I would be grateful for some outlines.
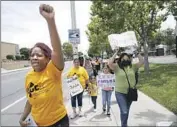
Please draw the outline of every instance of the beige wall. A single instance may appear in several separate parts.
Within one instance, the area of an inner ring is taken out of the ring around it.
[[[5,57],[8,55],[15,55],[13,56],[17,55],[20,55],[19,50],[19,45],[11,43],[1,42],[1,58],[2,60],[7,58]]]

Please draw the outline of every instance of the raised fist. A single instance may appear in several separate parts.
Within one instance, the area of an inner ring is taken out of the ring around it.
[[[41,4],[39,8],[40,14],[47,20],[53,19],[54,17],[54,10],[52,6],[44,4]]]

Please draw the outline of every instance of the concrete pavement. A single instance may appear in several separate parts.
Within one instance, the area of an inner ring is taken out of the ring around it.
[[[169,122],[168,125],[170,125],[170,122],[177,122],[177,116],[176,116],[171,112],[150,98],[139,91],[139,97],[138,101],[133,103],[131,107],[128,125],[131,126],[154,126],[158,124],[160,122]],[[101,91],[99,91],[99,93],[97,101],[97,112],[92,112],[92,103],[88,94],[84,94],[83,103],[83,110],[85,114],[83,117],[78,117],[72,120],[70,120],[70,125],[73,126],[120,126],[120,113],[118,105],[115,98],[115,94],[114,93],[112,94],[111,105],[111,116],[109,117],[106,115],[102,113],[102,104]],[[6,107],[8,105],[19,99],[20,97],[25,96],[25,92],[23,88],[24,86],[24,77],[27,70],[22,70],[24,71],[18,71],[10,73],[7,73],[1,74],[2,85],[2,89],[1,89],[3,93],[1,99],[2,105],[1,103],[2,108]],[[3,126],[19,126],[18,122],[22,112],[23,112],[24,107],[26,99],[23,100],[18,103],[14,104],[13,106],[2,112],[1,108],[1,124]],[[65,102],[68,112],[69,116],[72,113],[70,100],[69,94],[67,89],[66,80],[63,80],[63,88],[65,100]],[[66,64],[66,67],[64,73],[66,73],[70,67],[72,65],[70,64]],[[65,77],[67,76],[63,75],[63,79],[67,78]],[[20,88],[19,90],[16,88]]]
[[[161,56],[149,57],[149,62],[151,63],[155,63],[168,64],[177,64],[177,59],[175,55],[170,55],[166,56]]]
[[[130,126],[155,126],[160,122],[166,122],[168,127],[173,122],[177,122],[177,116],[168,110],[167,109],[139,91],[139,93],[138,91],[139,97],[137,102],[133,102],[131,106],[128,124]],[[102,113],[102,103],[101,91],[99,91],[99,93],[97,101],[97,112],[93,112],[93,106],[89,96],[85,93],[83,100],[83,108],[84,116],[82,117],[77,117],[74,119],[70,120],[70,125],[73,126],[119,126],[121,125],[120,120],[120,113],[118,105],[116,101],[115,95],[114,91],[111,99],[111,116],[109,117],[106,115]],[[71,116],[72,110],[70,101],[66,103],[66,104],[69,116],[70,114]]]
[[[175,55],[170,55],[166,56],[150,56],[148,57],[149,63],[162,64],[177,64],[177,59]],[[132,62],[137,63],[138,62],[138,58],[136,58],[132,60],[134,61]]]

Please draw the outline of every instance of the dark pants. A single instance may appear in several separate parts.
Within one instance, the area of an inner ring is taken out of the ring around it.
[[[97,96],[91,96],[91,99],[94,106],[94,109],[96,109],[96,106]]]
[[[67,114],[65,117],[64,117],[56,123],[48,127],[69,127],[69,119]]]
[[[76,95],[72,97],[71,98],[71,104],[73,108],[76,108],[76,100],[77,98],[78,106],[81,107],[82,107],[82,104],[83,92],[81,93]]]
[[[121,126],[123,127],[127,127],[127,123],[129,114],[130,107],[132,103],[132,101],[128,101],[127,96],[127,94],[119,93],[120,92],[115,92],[116,99],[120,109]]]
[[[96,65],[96,70],[99,71],[100,69],[100,64],[98,65]]]

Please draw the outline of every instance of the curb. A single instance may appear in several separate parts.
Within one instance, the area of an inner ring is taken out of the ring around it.
[[[12,72],[21,71],[33,68],[31,67],[26,67],[24,68],[23,68],[12,70],[1,71],[1,74],[11,73]]]
[[[157,101],[146,94],[139,90],[138,91],[139,93],[145,96],[159,105],[165,109],[172,114],[177,117],[176,114],[175,114],[163,105],[161,104]],[[175,122],[176,122],[176,121],[175,120]]]

